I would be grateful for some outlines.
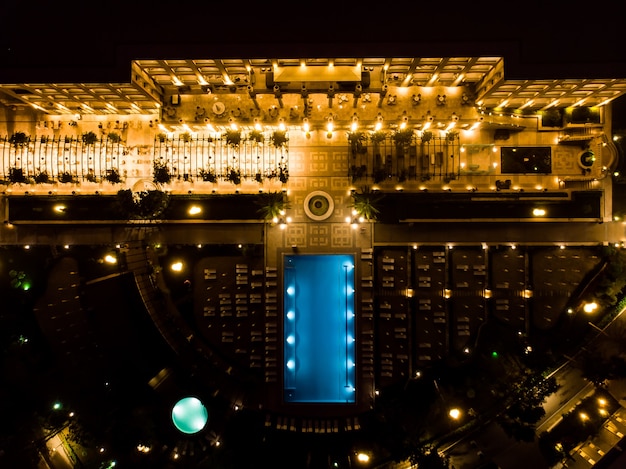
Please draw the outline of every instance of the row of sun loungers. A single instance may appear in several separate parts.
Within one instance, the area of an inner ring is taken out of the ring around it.
[[[278,430],[295,432],[300,431],[304,433],[314,433],[318,434],[335,433],[342,431],[351,431],[360,430],[360,424],[358,416],[343,418],[330,418],[326,419],[314,418],[303,418],[303,419],[285,416],[273,416],[267,413],[265,421],[265,427],[271,428],[272,427]]]

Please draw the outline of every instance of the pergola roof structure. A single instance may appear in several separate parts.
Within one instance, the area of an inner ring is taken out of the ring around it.
[[[459,57],[371,57],[190,59],[139,59],[129,63],[130,78],[127,82],[91,83],[50,83],[38,82],[0,83],[0,103],[15,108],[27,106],[49,115],[70,114],[146,114],[153,115],[175,95],[225,94],[324,93],[335,90],[343,93],[380,92],[389,87],[462,87],[472,103],[485,110],[501,109],[534,111],[552,107],[601,106],[626,93],[626,78],[608,76],[603,78],[507,79],[505,58],[495,56],[463,56]]]

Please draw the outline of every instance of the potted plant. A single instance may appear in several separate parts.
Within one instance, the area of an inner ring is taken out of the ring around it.
[[[22,168],[12,167],[9,170],[9,182],[15,184],[27,183],[27,178],[25,174],[24,173]]]
[[[180,139],[184,141],[182,142],[189,143],[192,139],[192,137],[190,133],[189,132],[185,132],[180,135]]]
[[[90,131],[85,133],[82,136],[82,140],[85,145],[91,145],[95,144],[98,140],[98,137],[94,132]]]
[[[199,174],[202,180],[208,182],[214,183],[217,182],[217,177],[215,173],[212,168],[208,168],[206,169],[202,168],[199,170]]]
[[[263,181],[263,177],[262,173],[258,172],[255,175],[255,181],[259,183],[262,183]]]
[[[60,183],[75,183],[76,181],[75,177],[69,172],[65,171],[60,173],[59,174],[58,178]]]
[[[118,169],[117,168],[113,168],[108,170],[107,171],[105,178],[107,181],[113,184],[119,183],[122,181],[121,176]]]
[[[279,148],[287,144],[288,140],[288,138],[286,134],[286,131],[276,130],[272,133],[271,138],[271,143],[277,148]]]
[[[414,134],[413,129],[400,129],[395,131],[392,137],[394,141],[396,146],[401,147],[410,145],[413,139]]]
[[[375,168],[373,174],[374,182],[377,183],[383,182],[387,177],[387,173],[383,166]]]
[[[289,178],[288,169],[286,165],[279,165],[278,170],[278,176],[281,183],[287,183]]]
[[[458,136],[458,132],[453,130],[449,130],[446,134],[446,141],[450,142],[454,142],[455,140]]]
[[[364,176],[366,173],[367,169],[366,165],[356,166],[358,165],[352,165],[349,170],[349,176],[351,176],[351,179],[353,183]]]
[[[160,160],[155,160],[153,166],[153,182],[160,184],[168,184],[171,180],[171,175],[169,169],[167,165],[164,161]]]
[[[167,138],[167,134],[163,132],[161,132],[157,134],[156,137],[159,141],[161,143],[162,143],[166,142]]]
[[[40,139],[40,143],[45,145],[46,144],[48,143],[49,139],[49,137],[45,136],[41,136]]]
[[[376,130],[378,131],[374,131],[370,136],[370,139],[373,144],[378,145],[383,142],[384,142],[387,137],[387,133],[381,130]]]
[[[9,139],[9,143],[15,147],[16,148],[21,147],[27,144],[29,140],[29,137],[23,132],[14,132]]]
[[[228,145],[232,147],[237,147],[240,145],[241,139],[241,130],[229,129],[224,133],[223,137],[225,140],[227,145]]]
[[[50,182],[50,178],[48,172],[45,170],[38,170],[34,177],[35,182],[39,184],[42,184]]]
[[[93,169],[91,168],[90,167],[86,176],[86,180],[89,182],[95,183],[97,182],[97,178]]]
[[[110,132],[107,136],[108,140],[112,143],[120,143],[121,141],[121,137],[118,133],[112,132]]]
[[[226,179],[235,185],[239,185],[241,182],[241,173],[239,169],[231,167],[228,167],[226,171]]]
[[[367,135],[363,132],[359,130],[347,132],[348,143],[349,142],[352,154],[356,155],[357,153],[362,154],[366,153],[367,149],[365,143],[367,140]]]
[[[258,143],[262,143],[264,141],[264,137],[263,133],[259,130],[254,129],[250,132],[248,136],[248,140]]]
[[[353,202],[351,206],[359,217],[362,217],[366,220],[375,221],[377,218],[380,212],[378,205],[383,196],[382,194],[378,194],[371,191],[369,186],[363,186],[360,193],[358,192],[353,192],[351,196],[353,200]]]
[[[271,221],[283,215],[290,207],[285,195],[282,191],[277,191],[273,192],[269,192],[262,194],[257,202],[260,207],[258,212],[264,220]]]
[[[169,204],[170,200],[170,196],[168,192],[157,190],[147,190],[138,192],[134,192],[130,189],[118,191],[116,199],[117,210],[124,216],[129,219],[157,219],[162,216]]]
[[[405,182],[407,178],[407,174],[408,174],[406,169],[403,169],[399,172],[398,177],[398,182],[400,183]]]
[[[433,136],[432,132],[428,130],[424,130],[422,133],[421,137],[421,141],[422,143],[426,143],[430,142]]]

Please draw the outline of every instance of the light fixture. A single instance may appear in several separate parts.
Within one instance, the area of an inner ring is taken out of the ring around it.
[[[193,205],[189,208],[188,213],[190,215],[196,215],[202,212],[202,208],[201,207],[196,205]]]
[[[104,260],[106,263],[113,264],[117,263],[117,259],[114,255],[110,254],[106,254],[108,255],[105,255]]]
[[[377,118],[376,116],[375,130],[378,131],[382,129],[384,119],[381,113],[378,113]]]
[[[334,120],[332,116],[330,116],[327,118],[327,122],[326,127],[328,133],[332,133],[334,128]]]

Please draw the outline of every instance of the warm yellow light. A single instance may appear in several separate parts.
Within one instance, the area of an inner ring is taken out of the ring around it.
[[[183,267],[183,266],[182,262],[179,261],[171,264],[171,268],[173,271],[178,272],[182,271]]]
[[[532,100],[529,100],[521,106],[520,107],[519,109],[523,109],[530,106],[534,103],[534,100],[530,99]]]
[[[540,216],[545,216],[546,212],[544,209],[539,208],[535,208],[532,213],[533,213],[533,216],[537,216],[542,217]]]
[[[450,417],[455,420],[459,419],[461,415],[461,411],[457,408],[452,408],[451,410],[450,408],[449,415]]]
[[[59,204],[54,206],[54,211],[58,213],[64,213],[66,209],[66,206],[64,205]]]
[[[116,257],[111,254],[107,254],[104,258],[104,261],[110,264],[115,264],[117,261]]]
[[[358,453],[357,456],[357,461],[359,461],[361,463],[365,463],[369,462],[370,458],[366,453]]]
[[[587,313],[592,313],[596,310],[598,306],[597,303],[593,302],[589,303],[586,303],[583,307],[584,312]]]
[[[188,211],[189,215],[196,215],[202,212],[202,208],[198,206],[194,205],[190,207]]]

